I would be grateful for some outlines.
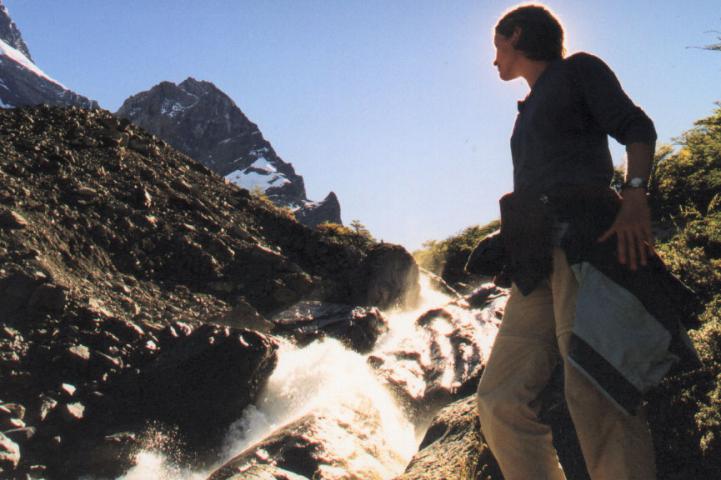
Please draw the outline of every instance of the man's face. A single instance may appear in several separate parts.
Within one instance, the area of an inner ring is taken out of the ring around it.
[[[512,37],[506,37],[499,33],[495,33],[493,42],[496,49],[496,55],[493,63],[498,69],[499,75],[502,80],[507,81],[517,78],[520,74],[516,71],[517,61],[522,54],[520,51],[515,49],[514,44],[518,35],[516,31]]]

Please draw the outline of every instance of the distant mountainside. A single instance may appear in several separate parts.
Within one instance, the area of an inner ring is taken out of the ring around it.
[[[0,1],[0,39],[20,52],[31,61],[33,61],[28,48],[23,39],[19,30],[10,17],[6,7],[3,5],[1,0]]]
[[[312,202],[307,199],[303,178],[295,172],[292,164],[283,161],[262,134],[256,124],[252,123],[232,100],[212,83],[189,78],[177,85],[171,82],[162,82],[148,90],[132,96],[125,101],[116,114],[155,134],[176,148],[232,182],[249,190],[261,189],[275,204],[291,208],[299,220],[307,225],[314,226],[325,221],[341,223],[340,208],[336,195],[332,192],[321,202]]]
[[[70,90],[43,72],[34,62],[18,28],[9,16],[7,9],[0,0],[0,108],[8,108],[44,104],[59,106],[77,106],[85,108],[99,108],[97,103]]]

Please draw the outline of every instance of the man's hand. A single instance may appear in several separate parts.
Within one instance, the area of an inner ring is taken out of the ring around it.
[[[616,234],[618,244],[618,259],[620,263],[626,265],[633,271],[637,269],[639,260],[642,266],[647,266],[647,257],[653,253],[653,234],[651,229],[650,212],[645,190],[641,188],[629,188],[622,191],[622,206],[613,224],[597,241],[602,242]]]

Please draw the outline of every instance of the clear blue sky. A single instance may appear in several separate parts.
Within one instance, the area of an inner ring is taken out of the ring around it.
[[[345,222],[359,218],[377,237],[416,249],[424,240],[444,238],[469,225],[486,222],[498,216],[497,198],[511,188],[509,141],[517,101],[527,94],[525,82],[500,82],[492,65],[491,31],[500,14],[517,2],[466,0],[337,0],[333,1],[157,0],[98,1],[94,0],[4,0],[22,33],[38,66],[62,83],[114,112],[126,98],[163,80],[178,82],[189,76],[213,82],[227,93],[260,128],[282,158],[304,176],[310,199],[320,199],[333,189],[340,197]],[[659,2],[652,0],[550,0],[545,2],[566,25],[569,52],[584,50],[601,56],[616,72],[628,93],[654,119],[661,141],[668,142],[713,110],[715,101],[721,100],[721,53],[689,48],[714,43],[721,27],[721,3],[717,0]],[[612,141],[616,164],[623,161],[623,149]]]

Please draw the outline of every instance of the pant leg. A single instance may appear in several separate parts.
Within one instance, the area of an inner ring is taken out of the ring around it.
[[[566,361],[575,313],[575,301],[578,285],[562,250],[554,249],[554,268],[551,280],[559,348],[564,362],[565,397],[579,440],[589,474],[593,480],[652,480],[656,478],[654,453],[651,436],[644,415],[627,416],[616,407],[583,375]]]
[[[547,383],[559,357],[556,344],[552,297],[548,282],[544,282],[528,296],[523,296],[514,286],[505,309],[504,318],[480,382],[477,393],[478,409],[482,432],[500,466],[506,480],[565,480],[552,442],[551,429],[537,419],[539,409],[538,396]]]

